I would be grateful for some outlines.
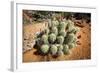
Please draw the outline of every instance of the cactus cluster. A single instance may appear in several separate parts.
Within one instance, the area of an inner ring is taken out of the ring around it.
[[[66,55],[70,53],[70,49],[75,48],[77,46],[76,43],[77,39],[76,34],[79,30],[79,28],[75,26],[73,22],[70,20],[62,19],[64,20],[60,21],[55,18],[53,19],[51,19],[51,25],[49,22],[48,28],[43,31],[45,33],[39,32],[41,33],[37,36],[40,36],[36,38],[36,46],[38,47],[38,51],[41,51],[42,54],[48,54],[60,56]]]

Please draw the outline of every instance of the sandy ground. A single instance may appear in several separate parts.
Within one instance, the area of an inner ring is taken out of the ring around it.
[[[70,54],[68,55],[61,56],[56,58],[53,57],[49,54],[45,56],[41,56],[41,55],[35,53],[36,51],[35,47],[34,49],[33,47],[32,49],[27,51],[23,53],[23,61],[24,63],[28,62],[32,62],[45,61],[59,61],[63,60],[61,61],[66,60],[80,60],[91,59],[91,30],[90,26],[91,28],[90,24],[88,24],[84,22],[80,25],[83,25],[83,27],[80,27],[80,32],[77,33],[77,37],[79,38],[77,44],[78,44],[77,47],[70,50]],[[38,25],[25,25],[24,28],[24,33],[28,35],[31,35],[33,37],[36,32],[40,30],[38,29],[42,27],[42,25],[41,27],[39,23]]]

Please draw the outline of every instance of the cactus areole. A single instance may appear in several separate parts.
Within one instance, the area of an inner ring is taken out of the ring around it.
[[[36,39],[37,51],[41,52],[42,53],[47,55],[48,54],[61,56],[70,54],[69,52],[71,48],[75,48],[76,46],[77,37],[76,34],[79,30],[79,28],[75,26],[73,22],[70,20],[64,20],[60,21],[55,18],[56,19],[51,19],[51,23],[50,26],[48,21],[48,25],[46,29],[43,30],[45,31],[44,34],[42,30],[39,35],[38,35]]]

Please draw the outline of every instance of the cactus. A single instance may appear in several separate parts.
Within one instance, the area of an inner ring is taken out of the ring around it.
[[[63,56],[64,52],[63,54],[63,45],[59,45],[61,44],[57,45],[58,50],[57,53],[58,56]]]
[[[58,34],[58,30],[57,27],[52,27],[51,29],[51,33],[53,33],[57,35]]]
[[[66,44],[71,43],[74,41],[75,37],[76,36],[72,33],[70,33],[70,35],[69,33],[65,39]]]
[[[76,45],[75,43],[69,43],[68,46],[69,44],[69,49],[71,49],[77,46]]]
[[[71,31],[75,30],[75,28],[74,23],[70,20],[68,20],[68,27],[67,25],[68,29],[68,32],[73,32]]]
[[[54,18],[51,23],[52,23],[53,28],[54,26],[58,26],[59,24],[58,20],[55,19],[57,18]]]
[[[51,19],[48,19],[48,27],[50,28],[52,25]]]
[[[75,30],[74,26],[70,26],[70,28],[69,26],[67,32],[71,33],[72,32]]]
[[[47,54],[49,50],[49,46],[47,45],[42,45],[40,49],[43,54]]]
[[[59,30],[64,30],[66,27],[67,26],[66,22],[62,21],[61,21],[59,25]]]
[[[76,34],[80,29],[79,28],[74,26],[70,26],[68,29],[68,32]]]
[[[61,34],[64,38],[66,35],[66,34],[65,30],[60,30],[59,33],[60,36]]]
[[[77,36],[74,36],[73,44],[74,43],[78,42],[77,41]]]
[[[48,35],[44,35],[46,34],[42,35],[41,40],[43,43],[44,44],[48,44]]]
[[[47,27],[44,31],[40,32],[39,31],[39,35],[37,35],[36,40],[36,47],[40,48],[38,50],[42,52],[40,53],[46,54],[50,53],[52,55],[63,56],[64,54],[66,55],[70,53],[70,49],[75,47],[76,45],[76,43],[77,39],[76,34],[79,30],[79,28],[73,25],[75,24],[70,20],[62,20],[58,22],[59,21],[54,18],[51,22],[51,19],[48,27],[48,29]]]
[[[63,46],[61,45],[59,45],[58,47],[57,45],[58,51],[62,51],[63,50]]]
[[[53,45],[51,45],[50,50],[50,51],[52,55],[56,55],[58,49],[57,46]]]
[[[63,48],[64,55],[65,54],[69,54],[69,46],[68,45],[64,45]]]
[[[74,26],[74,23],[70,21],[69,20],[68,28],[68,32],[74,33],[75,35],[80,29],[78,27]]]
[[[74,25],[74,22],[70,20],[67,20],[68,24],[68,28],[69,27]]]
[[[59,44],[63,44],[64,40],[64,37],[62,36],[58,36],[57,39],[57,43]]]
[[[57,53],[58,56],[63,56],[64,54],[62,50],[59,50]]]
[[[74,34],[75,34],[81,30],[77,27],[75,27]]]
[[[54,43],[56,39],[56,35],[53,33],[52,32],[49,36],[49,38],[48,38],[50,43]]]
[[[47,34],[48,35],[50,31],[49,29],[45,29],[45,34]]]

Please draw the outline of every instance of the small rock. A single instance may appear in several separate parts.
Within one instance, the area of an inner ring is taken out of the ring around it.
[[[76,41],[77,45],[81,45],[81,44],[78,40],[77,43]]]
[[[80,35],[76,38],[80,39],[81,37],[81,35]]]

